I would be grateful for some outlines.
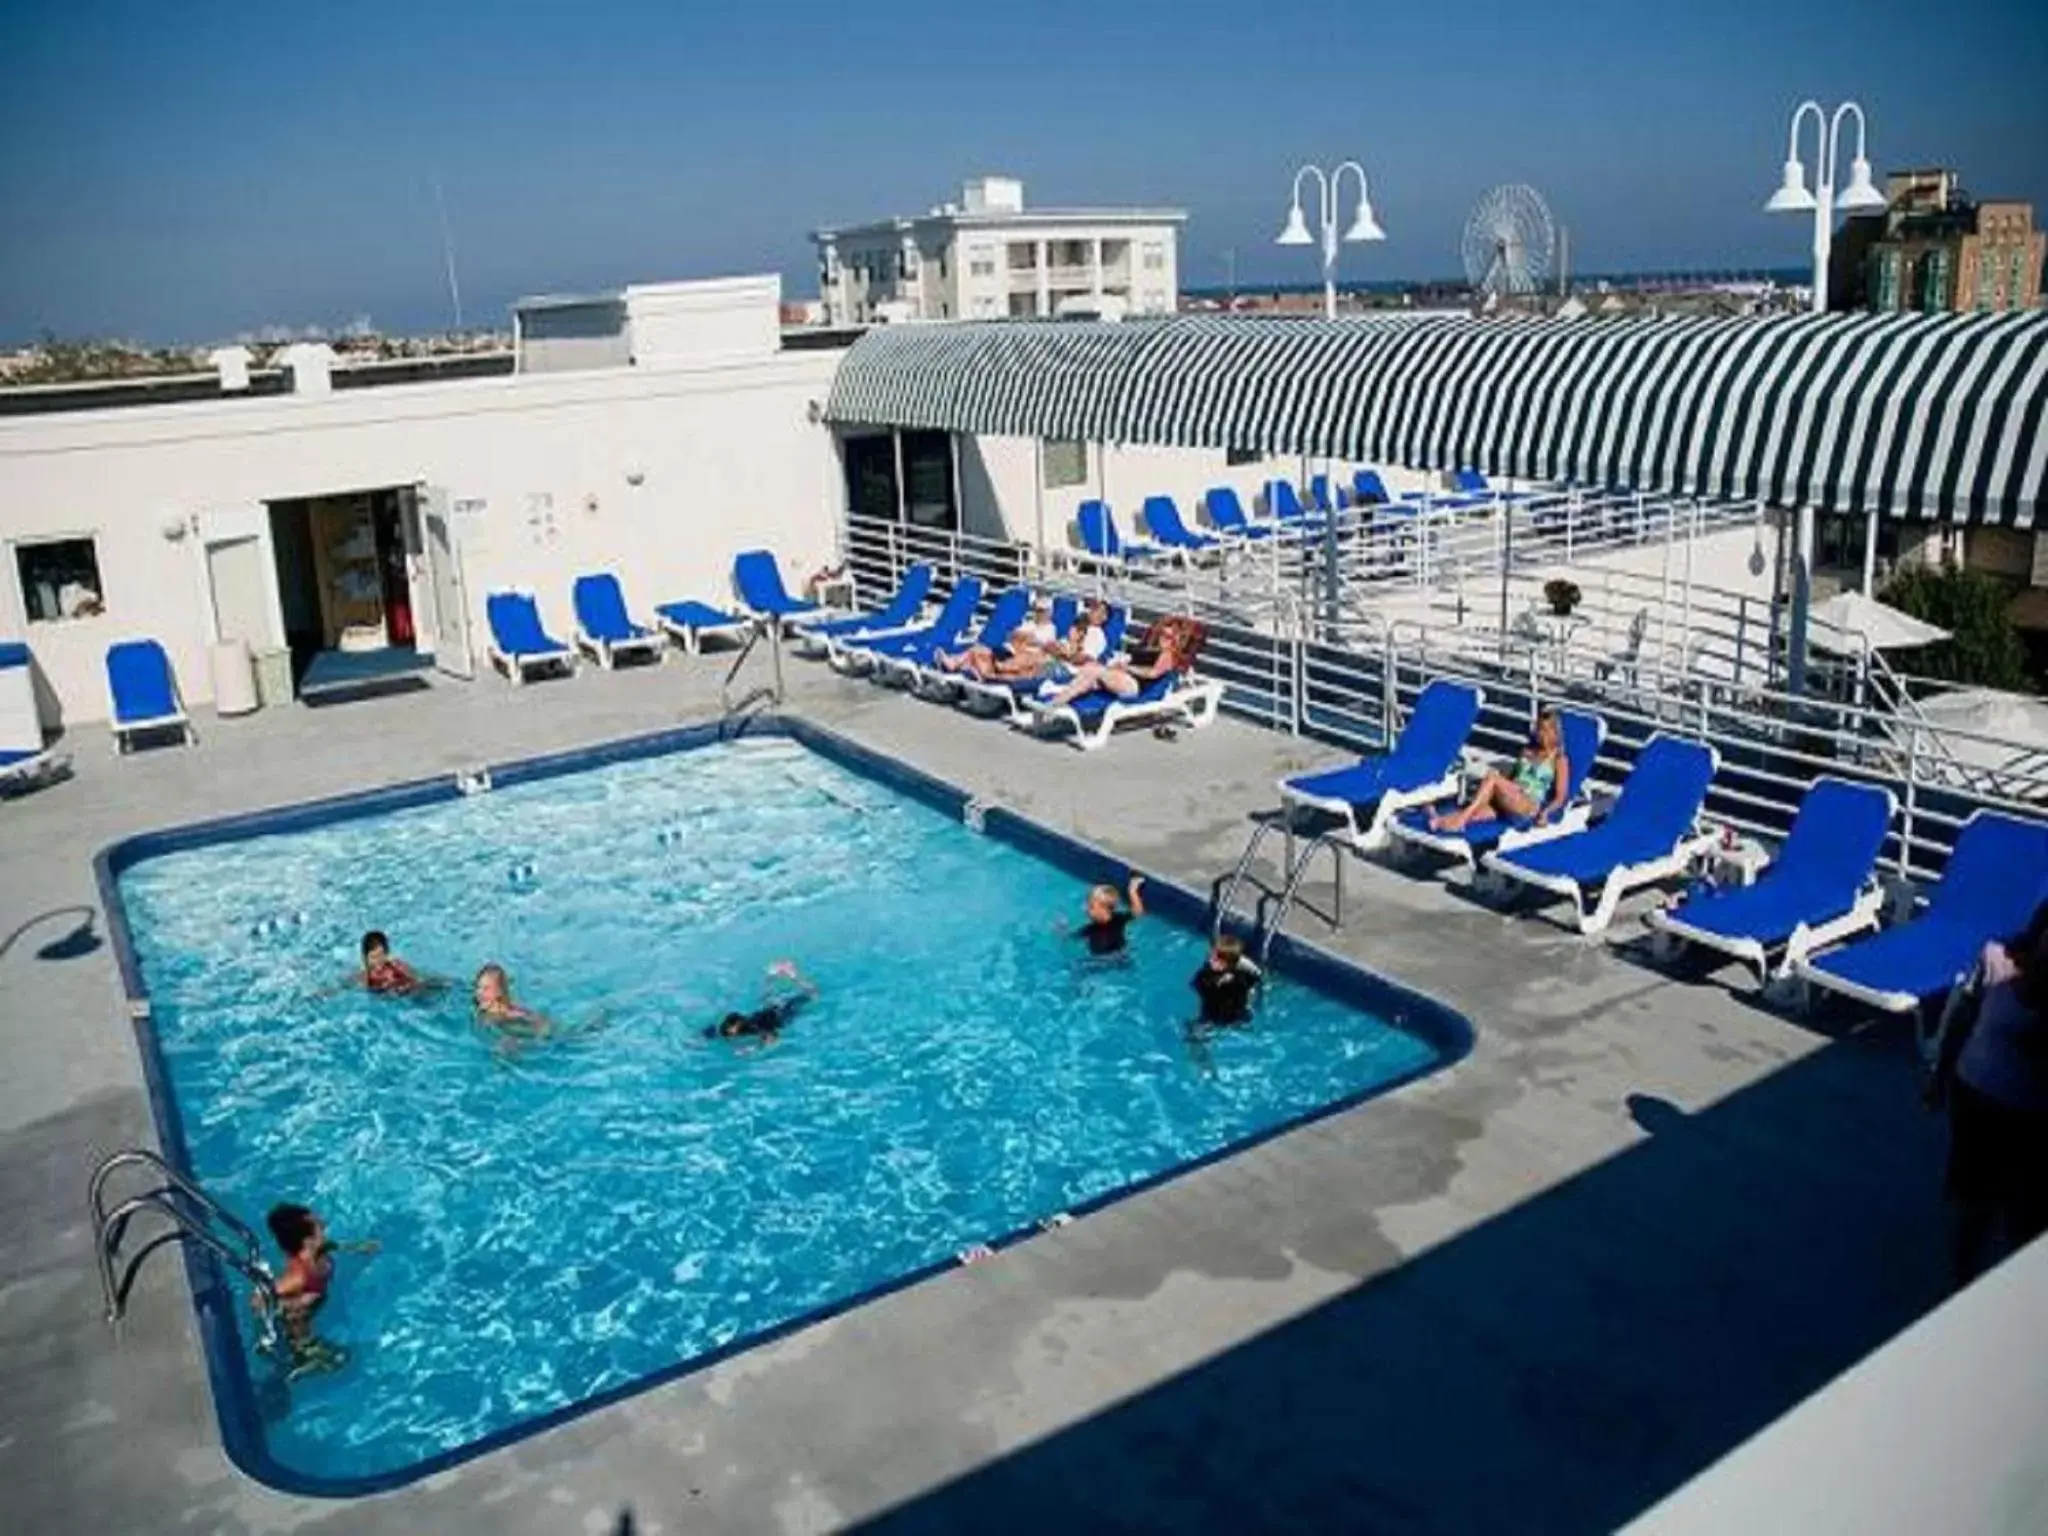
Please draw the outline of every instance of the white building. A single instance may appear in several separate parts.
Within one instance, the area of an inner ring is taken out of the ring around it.
[[[961,204],[946,204],[921,217],[901,217],[812,233],[820,253],[820,291],[829,324],[1095,314],[1172,314],[1177,304],[1177,238],[1186,213],[1176,209],[1027,209],[1020,180],[992,176],[966,182]]]

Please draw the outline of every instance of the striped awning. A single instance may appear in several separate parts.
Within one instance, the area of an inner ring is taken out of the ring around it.
[[[2048,467],[2048,315],[1810,315],[1738,318],[1393,316],[1337,321],[1206,315],[1121,323],[993,322],[878,327],[860,338],[838,368],[826,413],[832,422],[1130,444],[1242,449],[1426,469],[1477,468],[1492,475],[1743,499],[1841,512],[2033,525]]]

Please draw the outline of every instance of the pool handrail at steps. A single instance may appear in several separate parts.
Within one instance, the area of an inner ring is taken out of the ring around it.
[[[721,685],[721,720],[731,722],[750,714],[765,706],[779,705],[785,697],[782,650],[782,631],[779,621],[755,625],[732,662]],[[773,685],[756,686],[735,699],[733,695],[733,684],[764,635],[768,636],[773,672]]]
[[[1317,832],[1301,842],[1297,854],[1295,829],[1286,810],[1259,822],[1232,871],[1216,878],[1211,887],[1211,939],[1221,937],[1232,917],[1249,928],[1248,948],[1254,950],[1257,963],[1264,968],[1276,933],[1293,905],[1303,905],[1333,929],[1342,928],[1344,847],[1335,830]],[[1298,891],[1313,855],[1322,846],[1331,850],[1333,867],[1333,903],[1328,913],[1301,899]],[[1265,836],[1278,828],[1285,838],[1279,886],[1270,885],[1251,869]],[[1259,894],[1249,917],[1235,910],[1233,905],[1241,887],[1248,882]]]
[[[264,1348],[276,1348],[281,1308],[273,1277],[261,1254],[261,1242],[253,1229],[153,1151],[128,1147],[107,1156],[95,1168],[88,1185],[96,1261],[109,1325],[120,1323],[136,1278],[149,1257],[171,1242],[197,1242],[249,1281],[266,1303],[261,1310]],[[171,1223],[136,1251],[116,1278],[116,1258],[132,1218],[146,1211],[156,1211]],[[132,1166],[148,1168],[162,1181],[107,1209],[106,1187],[117,1170]]]

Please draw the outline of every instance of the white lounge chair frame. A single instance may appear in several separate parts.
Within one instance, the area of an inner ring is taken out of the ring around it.
[[[113,739],[113,750],[117,756],[125,754],[132,744],[129,738],[138,733],[180,728],[185,745],[198,744],[199,736],[190,720],[175,673],[174,668],[170,672],[170,686],[174,709],[165,715],[125,721],[121,720],[110,678],[105,680],[109,724]],[[134,639],[146,639],[150,637],[130,637]],[[169,656],[165,653],[167,669]]]
[[[1680,876],[1715,845],[1719,833],[1701,828],[1696,818],[1692,832],[1682,838],[1670,853],[1638,864],[1617,866],[1604,882],[1599,899],[1589,911],[1585,905],[1582,886],[1570,877],[1522,869],[1504,856],[1515,850],[1490,850],[1481,860],[1482,867],[1511,881],[1571,899],[1579,932],[1589,937],[1603,933],[1612,922],[1622,898],[1635,891]],[[1721,758],[1717,748],[1708,747],[1714,773],[1718,773]]]
[[[1837,918],[1811,926],[1799,924],[1788,938],[1779,965],[1772,967],[1765,947],[1758,940],[1733,937],[1697,927],[1667,909],[1654,910],[1646,916],[1649,926],[1674,938],[1721,952],[1749,964],[1756,972],[1760,987],[1789,977],[1807,957],[1877,927],[1884,904],[1884,892],[1873,880],[1860,892],[1850,910]]]
[[[64,776],[71,764],[71,754],[55,747],[48,747],[35,754],[0,768],[0,790],[13,791],[32,788],[55,781]]]
[[[1505,830],[1487,851],[1511,851],[1582,830],[1589,824],[1591,805],[1584,800],[1565,808],[1555,820],[1537,823],[1525,828]],[[1438,833],[1390,819],[1385,826],[1390,838],[1447,855],[1473,871],[1479,868],[1479,857],[1470,841],[1451,833]]]
[[[659,624],[644,635],[613,642],[599,640],[586,631],[579,618],[572,643],[578,650],[588,652],[604,670],[613,670],[618,657],[644,653],[653,656],[658,663],[665,661],[668,647],[666,629]]]
[[[736,638],[743,636],[755,629],[761,621],[749,616],[733,616],[725,622],[699,625],[685,624],[657,613],[656,626],[660,635],[680,645],[687,655],[696,656],[702,654],[702,639],[708,635],[724,635]]]
[[[504,672],[513,686],[523,686],[530,670],[560,666],[572,677],[578,669],[579,659],[573,641],[570,646],[554,650],[517,655],[499,648],[495,631],[486,620],[485,630],[488,636],[486,654],[491,663]],[[524,596],[538,604],[532,589],[520,587],[493,588],[493,594],[502,593]]]
[[[1071,727],[1069,738],[1081,750],[1096,750],[1104,746],[1121,725],[1146,722],[1163,723],[1176,721],[1198,729],[1213,722],[1220,710],[1225,685],[1219,680],[1201,678],[1189,672],[1169,694],[1144,703],[1113,700],[1098,714],[1094,731],[1087,730],[1084,718],[1070,705],[1053,706],[1037,699],[1025,699],[1023,717],[1011,719],[1013,727],[1028,731],[1048,731],[1060,723]]]

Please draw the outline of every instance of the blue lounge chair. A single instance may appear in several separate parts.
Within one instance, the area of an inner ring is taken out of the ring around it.
[[[1282,532],[1305,533],[1321,530],[1327,524],[1325,518],[1304,508],[1294,485],[1283,478],[1267,481],[1263,496],[1269,513]]]
[[[35,788],[63,776],[70,766],[70,755],[45,745],[31,680],[32,655],[27,645],[19,642],[0,642],[0,794],[11,794]]]
[[[1519,501],[1527,499],[1530,493],[1522,491],[1505,491],[1492,487],[1486,475],[1476,469],[1462,468],[1453,471],[1449,481],[1453,497],[1446,504],[1464,506],[1482,505],[1495,501]]]
[[[1457,831],[1431,829],[1429,809],[1423,806],[1403,811],[1388,824],[1391,835],[1401,842],[1444,854],[1472,869],[1481,855],[1494,848],[1512,849],[1584,828],[1590,815],[1592,774],[1607,731],[1605,718],[1596,714],[1569,710],[1559,712],[1560,743],[1570,776],[1564,804],[1554,813],[1544,812],[1532,817],[1498,817],[1474,821]]]
[[[1254,522],[1246,515],[1236,488],[1228,486],[1218,486],[1205,491],[1204,502],[1209,521],[1222,537],[1244,541],[1256,541],[1272,537],[1278,531],[1273,526]]]
[[[644,655],[660,660],[665,650],[665,638],[654,629],[634,623],[629,616],[620,582],[611,571],[579,576],[572,585],[572,604],[577,624],[575,639],[577,646],[592,655],[605,669],[611,669],[621,656]]]
[[[972,644],[981,644],[993,650],[1002,647],[1028,617],[1031,596],[1026,588],[1014,587],[999,593],[974,640],[955,646],[921,646],[909,653],[877,656],[877,676],[899,675],[913,685],[945,690],[958,681],[957,676],[938,667],[939,656],[946,651],[966,648]]]
[[[524,589],[500,589],[487,595],[486,614],[490,635],[488,655],[492,663],[504,670],[514,685],[523,684],[531,672],[559,669],[567,675],[575,672],[576,654],[559,640],[547,634],[539,616],[536,597]]]
[[[1793,964],[1798,979],[1887,1012],[1904,1013],[1937,999],[1969,973],[1985,943],[2021,932],[2039,901],[2048,895],[2048,824],[1980,809],[1961,828],[1946,867],[1923,912],[1879,933]]]
[[[1510,880],[1572,899],[1580,932],[1595,935],[1610,925],[1621,898],[1630,891],[1679,876],[1714,842],[1713,834],[1701,831],[1698,820],[1719,758],[1716,749],[1659,733],[1646,744],[1607,814],[1585,829],[1511,850],[1495,850],[1483,856],[1484,867]],[[1599,894],[1589,907],[1588,895],[1597,888]]]
[[[958,580],[933,621],[924,627],[877,636],[827,640],[833,662],[849,670],[871,669],[882,659],[911,658],[919,664],[941,651],[955,648],[972,620],[983,596],[983,585],[978,578],[966,577]]]
[[[907,568],[890,600],[879,609],[835,618],[817,617],[793,621],[801,638],[820,642],[837,637],[874,636],[915,627],[929,597],[934,579],[934,568],[927,562],[918,562]]]
[[[736,555],[733,568],[733,587],[742,607],[757,617],[786,625],[807,615],[822,615],[825,611],[820,604],[790,595],[785,588],[775,556],[768,550],[749,550]]]
[[[1388,751],[1346,767],[1280,780],[1283,814],[1291,815],[1296,805],[1328,812],[1341,818],[1348,842],[1365,852],[1385,845],[1393,817],[1405,810],[1438,802],[1455,795],[1461,779],[1461,755],[1483,705],[1483,691],[1472,685],[1438,678],[1421,691]]]
[[[182,703],[168,657],[157,640],[145,638],[119,642],[108,648],[105,662],[109,695],[109,717],[117,755],[128,750],[136,733],[177,729],[188,744],[198,740]]]
[[[1109,562],[1140,561],[1159,558],[1163,552],[1158,546],[1122,539],[1112,512],[1105,501],[1091,498],[1080,503],[1076,514],[1075,529],[1082,551],[1096,560]]]
[[[1374,469],[1367,468],[1354,471],[1352,487],[1354,503],[1363,506],[1378,506],[1392,503],[1395,499],[1388,490],[1379,472]]]
[[[1195,555],[1213,552],[1223,547],[1222,541],[1213,536],[1190,528],[1182,521],[1177,505],[1171,496],[1155,495],[1145,498],[1141,513],[1144,524],[1153,538],[1167,551],[1184,559]]]
[[[1341,511],[1344,505],[1341,489],[1335,485],[1329,473],[1317,473],[1310,478],[1310,504],[1318,512],[1328,515]]]
[[[1760,985],[1774,981],[1811,953],[1876,926],[1884,898],[1874,873],[1897,804],[1894,794],[1882,787],[1826,776],[1817,779],[1802,800],[1791,828],[1775,857],[1753,884],[1709,891],[1686,899],[1674,909],[1649,913],[1649,924],[1677,939],[1721,951],[1754,966]]]
[[[662,633],[678,642],[689,655],[701,654],[704,639],[716,635],[736,639],[754,629],[758,621],[750,617],[735,614],[695,600],[683,600],[659,605],[655,609],[656,619]]]

